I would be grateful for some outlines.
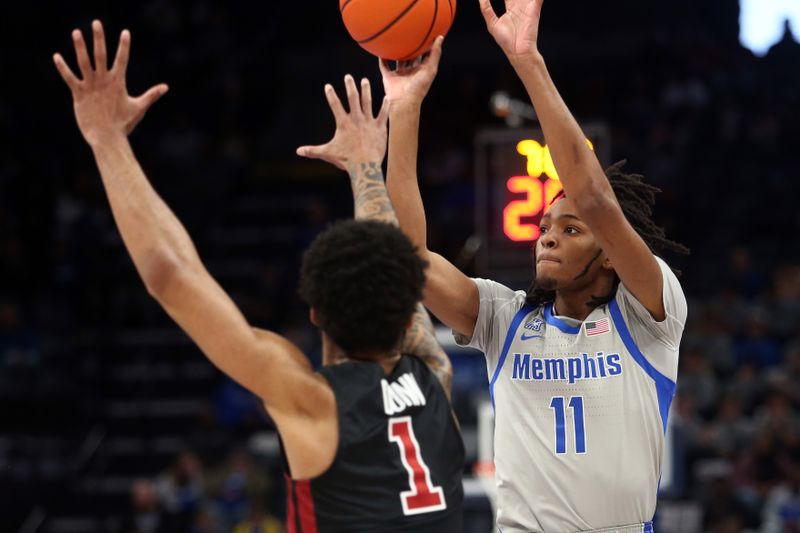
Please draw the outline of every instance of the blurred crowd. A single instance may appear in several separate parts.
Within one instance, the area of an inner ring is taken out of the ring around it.
[[[171,466],[154,479],[140,479],[134,482],[131,488],[131,508],[121,521],[120,530],[127,533],[166,533],[182,531],[194,533],[284,533],[283,522],[267,511],[272,480],[268,478],[263,470],[255,466],[252,458],[246,451],[234,451],[224,464],[207,469],[195,453],[185,452],[178,456]]]
[[[304,14],[309,30],[300,44],[284,17],[298,16],[293,7],[200,1],[189,6],[160,0],[88,8],[57,5],[36,29],[43,39],[26,50],[3,43],[0,71],[10,78],[31,68],[36,88],[5,84],[0,102],[0,298],[0,401],[11,407],[0,415],[0,485],[20,498],[19,508],[35,508],[41,480],[77,478],[101,468],[89,460],[76,471],[56,468],[48,451],[35,455],[18,442],[33,435],[76,440],[106,420],[91,409],[112,394],[97,385],[96,365],[120,355],[102,351],[103,341],[121,332],[174,328],[142,287],[118,237],[92,159],[75,129],[67,94],[49,61],[49,53],[69,47],[68,30],[100,15],[112,32],[130,26],[135,39],[130,74],[134,91],[163,80],[172,84],[170,95],[157,104],[133,136],[133,143],[156,187],[186,225],[208,265],[254,324],[284,332],[318,362],[320,343],[295,292],[300,252],[330,220],[350,216],[348,183],[331,168],[293,158],[294,146],[324,141],[333,130],[321,86],[349,71],[378,81],[376,64],[330,24],[337,11]],[[582,23],[554,3],[542,32],[543,50],[557,84],[579,120],[604,121],[611,129],[613,155],[663,189],[654,216],[672,238],[692,248],[691,256],[665,259],[683,271],[681,281],[689,299],[689,318],[682,346],[678,391],[672,414],[676,456],[675,481],[662,501],[688,502],[699,508],[703,532],[800,532],[800,190],[797,173],[800,161],[800,46],[787,37],[762,58],[756,58],[736,43],[735,13],[724,15],[687,1],[674,2],[672,18],[661,19],[632,4],[612,16],[599,11]],[[481,27],[477,7],[465,2],[447,44],[439,77],[423,109],[420,172],[428,216],[430,247],[455,260],[475,229],[472,139],[482,126],[502,124],[488,112],[489,95],[499,89],[523,98],[523,91]],[[125,533],[281,531],[280,478],[231,447],[229,459],[219,461],[193,451],[129,481],[117,517]],[[486,394],[481,390],[457,390],[456,404],[467,425],[475,419],[470,398]],[[252,407],[230,402],[216,412],[218,422]],[[140,396],[159,396],[168,391],[143,385]],[[469,274],[480,275],[466,258],[458,262]],[[33,17],[36,7],[21,5],[19,15]],[[21,29],[9,28],[3,38],[18,39]]]
[[[683,460],[677,477],[683,481],[676,495],[699,502],[704,510],[703,522],[708,531],[726,532],[747,530],[769,532],[796,531],[800,524],[800,359],[800,265],[796,264],[764,271],[755,268],[746,250],[736,249],[731,255],[727,271],[720,277],[726,280],[712,298],[690,298],[690,317],[682,344],[678,390],[672,413],[676,448]]]

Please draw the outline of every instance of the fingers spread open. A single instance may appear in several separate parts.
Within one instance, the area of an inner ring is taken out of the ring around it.
[[[388,96],[385,96],[383,100],[381,108],[377,117],[377,121],[381,127],[385,127],[388,122],[389,116],[390,106],[390,102]]]
[[[54,63],[60,75],[71,91],[74,92],[80,88],[80,80],[75,75],[66,63],[62,56],[56,52],[53,57]]]
[[[526,4],[523,13],[526,18],[530,23],[533,18],[538,22],[542,8],[543,0],[533,0],[528,4]]]
[[[313,146],[302,146],[297,149],[296,154],[302,157],[321,160],[329,163],[343,170],[345,164],[341,158],[337,156],[331,147],[331,143],[326,143],[328,144]]]
[[[155,102],[168,92],[169,87],[165,84],[159,84],[151,88],[142,95],[136,99],[145,111],[150,108]]]
[[[309,158],[320,158],[321,153],[324,153],[327,145],[323,145],[311,146],[308,145],[297,148],[296,152],[298,156]]]
[[[348,99],[349,109],[350,115],[356,112],[360,112],[361,108],[360,100],[357,88],[353,77],[349,74],[345,76],[345,85]]]
[[[373,112],[372,96],[371,91],[371,86],[369,81],[366,77],[361,80],[361,101],[362,111],[366,117],[370,118],[374,117]]]
[[[433,66],[438,68],[442,53],[442,49],[444,37],[440,35],[435,40],[428,56],[425,61],[425,63]]]
[[[82,77],[85,82],[92,79],[94,73],[91,64],[88,54],[86,45],[81,31],[76,29],[72,32],[72,36],[77,60]]]
[[[490,0],[479,0],[480,9],[486,23],[488,27],[492,27],[498,19],[496,14],[491,4]]]
[[[331,84],[326,84],[324,89],[327,100],[332,111],[337,125],[346,114],[339,98]]]
[[[99,19],[92,22],[93,38],[93,47],[96,72],[103,73],[107,71],[107,55],[106,44],[103,26]]]
[[[124,78],[125,77],[129,59],[131,40],[130,32],[127,29],[122,31],[120,37],[115,59],[112,70],[120,75]]]

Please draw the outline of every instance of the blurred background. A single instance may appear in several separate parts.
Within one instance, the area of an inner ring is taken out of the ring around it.
[[[51,64],[52,52],[61,51],[74,64],[69,31],[101,17],[110,37],[129,27],[134,35],[128,85],[135,94],[161,81],[172,87],[132,135],[132,143],[151,181],[188,228],[208,268],[256,326],[276,330],[298,343],[316,364],[320,356],[320,340],[295,292],[300,253],[330,221],[351,216],[349,181],[334,168],[295,157],[297,145],[325,142],[335,129],[321,90],[327,81],[341,88],[342,75],[368,76],[380,88],[377,62],[349,39],[335,3],[143,0],[50,2],[30,1],[3,5],[0,24],[0,532],[153,532],[282,531],[285,495],[276,434],[252,397],[213,368],[144,290],[114,226],[94,162],[75,125],[68,92]],[[545,2],[540,42],[553,77],[579,122],[603,125],[607,134],[606,165],[621,158],[663,190],[654,216],[672,238],[692,248],[692,256],[665,258],[678,269],[690,304],[671,419],[669,464],[656,518],[658,532],[800,532],[800,186],[800,44],[800,13],[791,27],[771,11],[780,1],[743,2],[746,8],[774,21],[775,33],[752,52],[740,44],[740,6],[736,0],[572,2]],[[477,214],[491,191],[510,177],[477,168],[478,139],[487,128],[518,134],[490,109],[490,98],[499,91],[525,101],[522,86],[483,26],[476,1],[462,0],[446,46],[439,76],[423,108],[420,172],[429,225],[429,244],[471,275],[491,276],[480,256],[497,225]],[[483,357],[451,349],[456,371],[454,401],[468,447],[468,478],[479,456],[477,412],[488,395]],[[486,532],[492,529],[491,511],[479,486],[468,490],[467,530]],[[511,146],[510,156],[524,171],[525,161]],[[488,219],[502,212],[488,206]],[[797,1],[782,2],[789,13]]]

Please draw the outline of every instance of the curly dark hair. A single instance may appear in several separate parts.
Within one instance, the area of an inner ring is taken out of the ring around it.
[[[425,279],[426,262],[420,258],[410,240],[395,226],[384,222],[348,220],[334,224],[318,236],[304,254],[301,268],[299,292],[304,301],[315,309],[320,327],[337,345],[350,355],[367,354],[395,349],[399,344],[421,298]]]
[[[646,183],[642,175],[624,173],[622,170],[627,160],[622,160],[607,168],[605,173],[626,218],[635,230],[655,255],[659,255],[667,250],[682,254],[689,254],[690,250],[685,246],[666,237],[664,229],[653,222],[652,218],[652,208],[655,204],[656,194],[662,191],[658,188]],[[534,279],[527,293],[526,302],[533,306],[553,302],[555,298],[555,291],[547,290],[537,287],[534,274]],[[593,308],[609,303],[616,293],[620,278],[616,275],[610,295],[594,296],[587,305]],[[555,201],[564,196],[563,190],[554,200]]]

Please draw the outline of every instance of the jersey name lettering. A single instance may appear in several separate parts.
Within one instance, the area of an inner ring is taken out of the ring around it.
[[[572,384],[579,380],[592,379],[601,379],[621,375],[623,371],[619,353],[606,354],[598,352],[592,357],[583,352],[582,357],[554,358],[540,358],[534,357],[529,353],[515,353],[511,380],[536,381],[567,381]]]
[[[383,397],[384,411],[387,416],[391,416],[402,412],[411,407],[426,405],[426,399],[412,373],[406,373],[399,377],[397,381],[390,384],[384,378],[381,382]]]

